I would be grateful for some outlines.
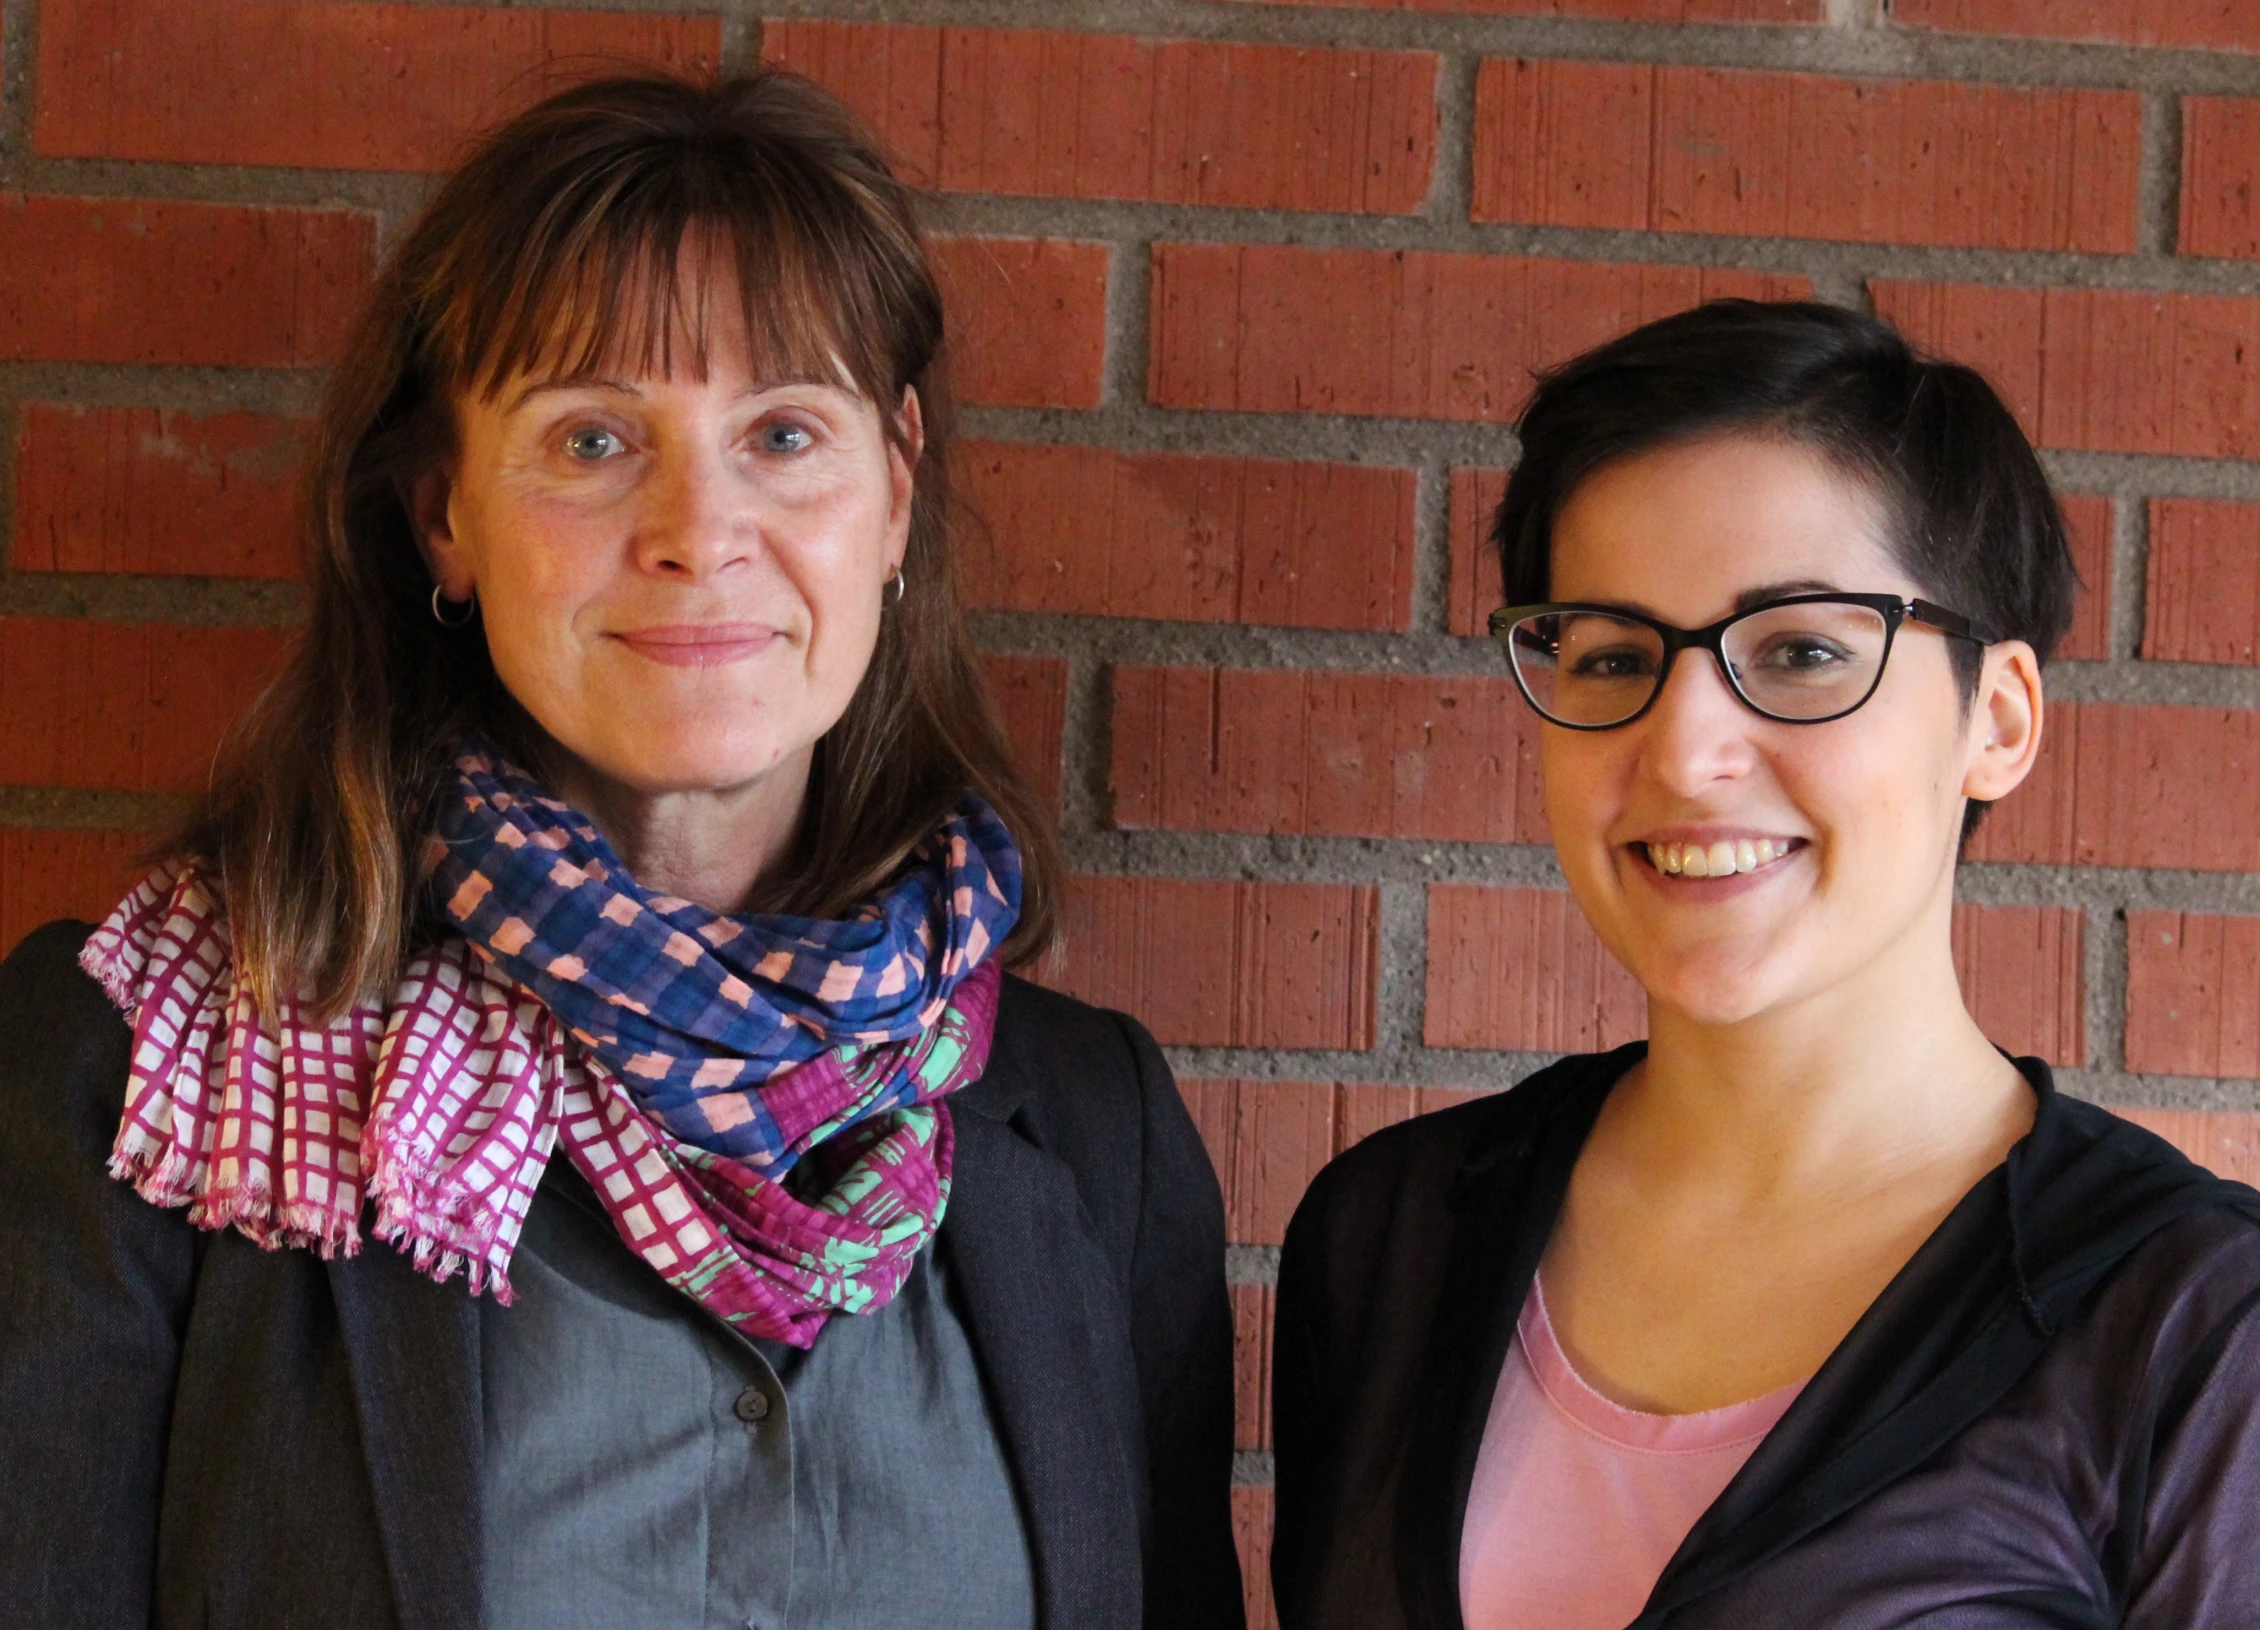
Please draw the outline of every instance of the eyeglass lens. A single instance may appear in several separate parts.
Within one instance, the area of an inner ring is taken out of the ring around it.
[[[1877,683],[1889,644],[1889,626],[1882,612],[1852,603],[1814,602],[1764,608],[1729,625],[1720,642],[1735,685],[1759,712],[1787,721],[1818,721],[1859,707]],[[1657,688],[1664,661],[1664,642],[1654,628],[1603,613],[1578,611],[1526,617],[1509,628],[1503,642],[1525,691],[1540,712],[1559,723],[1590,728],[1622,723],[1644,709]]]

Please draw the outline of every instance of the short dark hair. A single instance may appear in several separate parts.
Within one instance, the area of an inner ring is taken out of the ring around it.
[[[1778,435],[1810,447],[1874,486],[1891,513],[1891,552],[1927,597],[1971,619],[1993,639],[2022,639],[2046,662],[2069,625],[2078,580],[2061,511],[2031,445],[1998,395],[1974,369],[1922,356],[1878,317],[1824,304],[1717,300],[1633,330],[1545,374],[1517,423],[1522,448],[1494,525],[1510,605],[1546,601],[1555,519],[1580,485],[1605,467],[1641,453],[1711,435],[1740,432]],[[1973,695],[1982,653],[1959,639],[1949,643],[1965,702]]]

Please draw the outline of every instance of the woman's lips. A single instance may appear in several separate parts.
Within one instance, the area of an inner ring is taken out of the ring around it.
[[[776,628],[756,623],[732,623],[728,624],[659,626],[619,632],[610,635],[640,656],[665,665],[693,667],[718,667],[757,655],[780,636]]]

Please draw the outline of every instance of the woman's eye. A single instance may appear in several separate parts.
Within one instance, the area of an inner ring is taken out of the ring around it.
[[[572,432],[565,438],[564,447],[569,457],[577,461],[593,463],[609,457],[621,449],[621,441],[610,432],[596,427],[583,427]]]
[[[802,452],[813,446],[814,438],[804,426],[787,422],[779,422],[763,427],[759,433],[759,443],[763,451],[771,453],[789,454]]]
[[[1768,647],[1760,656],[1760,666],[1797,672],[1810,672],[1840,664],[1849,658],[1850,653],[1837,643],[1818,636],[1783,637]]]
[[[1575,676],[1599,679],[1619,679],[1645,676],[1653,671],[1653,662],[1648,653],[1631,647],[1615,647],[1588,651],[1577,656],[1570,666]]]

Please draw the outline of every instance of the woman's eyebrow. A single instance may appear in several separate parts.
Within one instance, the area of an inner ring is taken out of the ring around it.
[[[1757,586],[1737,593],[1734,603],[1734,611],[1738,614],[1770,601],[1789,596],[1812,593],[1829,593],[1840,592],[1839,585],[1818,579],[1799,579]]]
[[[588,390],[641,397],[642,388],[631,381],[591,374],[553,376],[529,382],[512,394],[504,406],[504,413],[513,413],[538,396],[547,393],[571,390]],[[739,400],[780,389],[802,386],[837,389],[842,387],[838,381],[806,373],[795,373],[756,379],[739,392]]]
[[[590,390],[629,395],[641,395],[640,389],[631,382],[595,375],[571,375],[552,377],[531,381],[512,394],[504,408],[505,414],[513,413],[539,395],[566,390]]]

